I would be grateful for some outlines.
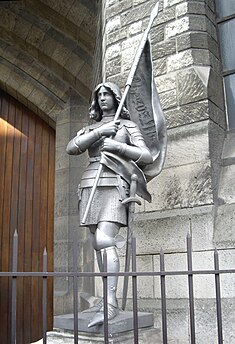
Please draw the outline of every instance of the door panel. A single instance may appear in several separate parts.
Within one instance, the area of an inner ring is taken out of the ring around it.
[[[54,219],[54,186],[55,164],[55,131],[41,119],[7,94],[0,90],[0,271],[12,271],[12,240],[15,229],[17,229],[19,242],[18,253],[18,271],[42,271],[42,260],[45,246],[48,254],[48,270],[53,272],[53,241]],[[42,337],[42,278],[20,277],[17,281],[17,344],[26,344],[37,340]],[[10,343],[11,278],[0,277],[0,330],[2,343]],[[53,329],[53,280],[48,280],[48,329]]]

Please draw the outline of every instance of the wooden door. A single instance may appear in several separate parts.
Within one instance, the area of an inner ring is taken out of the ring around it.
[[[44,246],[48,250],[48,270],[53,271],[54,187],[55,143],[55,131],[41,119],[13,98],[0,90],[0,271],[12,271],[12,244],[14,232],[17,228],[19,241],[18,258],[18,271],[42,271],[42,262]],[[17,281],[17,344],[26,344],[37,340],[42,337],[42,279],[37,277],[19,277]],[[10,343],[11,317],[11,278],[0,277],[0,342],[6,344]],[[53,283],[51,279],[48,283],[48,329],[52,329],[53,323]]]

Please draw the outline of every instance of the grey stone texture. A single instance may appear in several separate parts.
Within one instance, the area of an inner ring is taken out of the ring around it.
[[[224,103],[220,56],[216,27],[215,4],[213,0],[188,1],[184,0],[161,0],[158,17],[154,22],[151,32],[153,71],[162,107],[166,116],[168,131],[168,146],[165,164],[162,173],[147,185],[153,198],[153,203],[142,202],[142,206],[136,206],[135,225],[135,234],[137,241],[137,271],[159,271],[159,253],[162,247],[165,253],[166,267],[169,270],[183,270],[187,268],[186,245],[186,234],[191,233],[193,240],[193,268],[198,269],[213,269],[213,251],[216,246],[219,250],[220,262],[221,266],[231,268],[234,264],[234,187],[234,137],[225,138],[226,122]],[[106,76],[110,81],[117,82],[124,86],[141,34],[147,24],[147,15],[151,10],[152,1],[147,12],[145,6],[148,1],[134,1],[132,10],[129,1],[121,1],[122,8],[112,1],[106,2],[107,42],[105,54]],[[216,322],[214,276],[205,275],[194,277],[194,292],[196,300],[196,320],[197,342],[203,343],[216,343]],[[181,343],[190,343],[188,302],[187,276],[172,276],[167,278],[168,316],[169,334]],[[144,310],[153,311],[155,315],[155,323],[159,326],[161,314],[158,302],[160,298],[160,278],[141,277],[138,284],[139,307]],[[230,312],[230,302],[234,297],[234,278],[227,274],[223,279],[224,316]],[[234,339],[231,333],[232,315],[225,319],[227,330],[224,341],[233,343]],[[101,296],[102,284],[96,279],[96,292]],[[129,285],[128,296],[128,306],[131,310],[131,288]],[[124,250],[122,250],[121,268],[124,268]],[[119,284],[120,290],[124,279],[120,278]],[[111,18],[115,24],[111,29],[110,24]],[[123,229],[124,237],[127,232]],[[119,296],[121,302],[121,292]]]
[[[37,2],[30,0],[21,2],[1,2],[0,10],[1,18],[1,40],[0,49],[1,67],[0,86],[52,125],[51,120],[47,120],[47,116],[55,122],[58,113],[63,111],[65,104],[68,100],[69,87],[75,90],[87,100],[90,96],[92,85],[92,59],[95,43],[97,20],[96,13],[97,9],[96,4],[88,6],[81,2],[68,2],[69,6],[62,1],[54,2]],[[7,67],[11,72],[7,79]]]

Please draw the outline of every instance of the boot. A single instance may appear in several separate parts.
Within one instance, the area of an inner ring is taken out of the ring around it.
[[[108,320],[110,320],[114,318],[118,315],[119,312],[118,307],[116,296],[117,284],[118,280],[118,276],[109,276],[107,279],[107,292],[108,314]],[[113,245],[112,247],[106,248],[107,258],[107,271],[110,272],[119,272],[119,260],[116,249]],[[99,324],[99,325],[103,324],[104,320],[104,307],[102,306],[96,313],[93,318],[88,327],[91,327]],[[103,253],[103,250],[100,251]]]

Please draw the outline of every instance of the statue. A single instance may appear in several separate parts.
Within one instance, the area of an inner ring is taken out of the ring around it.
[[[103,271],[103,253],[106,249],[107,257],[107,271],[112,273],[119,272],[119,260],[117,249],[125,244],[124,238],[119,235],[120,228],[128,225],[127,201],[134,198],[129,196],[130,189],[132,182],[135,183],[136,194],[149,202],[152,200],[147,188],[147,182],[160,173],[164,162],[166,150],[166,129],[164,116],[161,109],[158,95],[155,87],[152,69],[151,51],[148,36],[151,25],[158,12],[158,1],[151,14],[149,24],[144,33],[135,57],[134,62],[128,77],[122,98],[119,87],[115,83],[107,82],[98,85],[93,92],[93,98],[90,109],[90,117],[97,122],[80,130],[77,134],[67,145],[67,154],[78,155],[88,150],[89,158],[89,164],[84,173],[79,188],[79,207],[81,226],[89,227],[92,245],[96,252],[99,269]],[[119,312],[116,295],[118,276],[108,276],[107,285],[108,320],[115,318]],[[95,314],[88,327],[104,323],[104,306],[102,300],[98,306]],[[127,287],[124,282],[125,293],[127,293]]]
[[[127,109],[123,107],[119,121],[114,122],[114,117],[119,103],[121,99],[121,93],[117,85],[108,82],[97,86],[94,92],[94,96],[90,110],[90,116],[98,122],[79,131],[76,137],[71,140],[67,147],[67,153],[77,155],[83,153],[87,149],[89,154],[89,164],[84,173],[79,188],[79,204],[80,218],[82,219],[96,175],[100,160],[100,156],[101,152],[108,152],[123,158],[128,163],[136,164],[136,168],[140,171],[137,166],[151,164],[153,161],[152,156],[137,125],[129,119],[129,114]],[[116,247],[120,247],[125,241],[119,234],[120,227],[127,225],[127,207],[121,203],[128,195],[130,186],[127,181],[129,177],[125,175],[126,171],[125,166],[119,166],[120,170],[118,173],[106,166],[101,175],[92,204],[90,211],[85,223],[81,223],[81,226],[89,227],[92,244],[96,252],[99,268],[102,272],[102,252],[106,248],[107,258],[107,265],[108,272],[119,272],[119,259]],[[111,320],[118,314],[118,308],[116,296],[118,277],[108,277],[108,319]],[[104,318],[102,304],[90,325],[91,326],[102,323]],[[141,185],[146,194],[145,199],[149,198],[145,185]],[[143,175],[141,183],[145,183]],[[109,138],[113,135],[113,139]]]

